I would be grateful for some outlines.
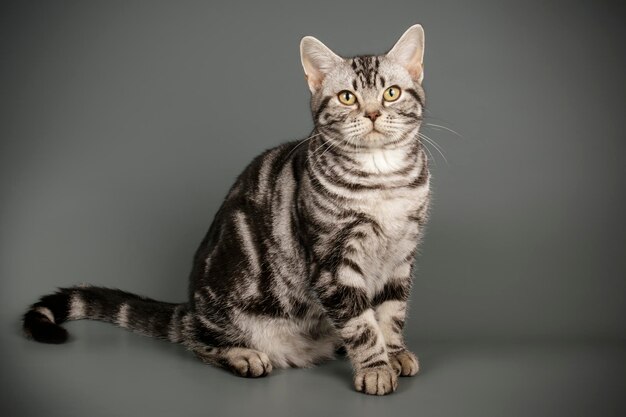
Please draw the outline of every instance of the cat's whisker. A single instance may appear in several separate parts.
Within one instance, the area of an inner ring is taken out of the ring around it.
[[[466,139],[461,134],[454,130],[445,126],[431,123],[426,123],[423,125],[436,128],[443,129],[452,133],[458,137],[462,139]]]
[[[423,146],[426,151],[429,155],[431,160],[433,161],[435,165],[437,164],[436,160],[433,155],[431,151],[427,145],[426,147],[426,143],[422,143]]]
[[[424,138],[428,140],[437,148],[442,151],[444,150],[443,147],[439,144],[433,139],[425,134],[421,132],[418,132],[418,135],[422,138]]]
[[[330,141],[323,141],[321,145],[317,147],[313,152],[312,150],[310,157],[314,157],[313,164],[312,168],[315,168],[318,164],[320,160],[321,156],[322,155],[316,155],[323,146],[328,145],[328,147],[326,150],[322,151],[322,154],[329,148],[333,146],[332,142]]]
[[[321,155],[319,157],[320,162],[326,152],[330,149],[331,149],[335,146],[336,146],[335,144],[331,143],[331,145],[323,151]],[[326,174],[328,171],[325,172],[325,173]]]
[[[299,143],[289,152],[285,158],[286,159],[299,147],[303,144],[318,136],[322,135],[322,133],[317,133],[317,134],[309,136],[309,137],[304,139]]]
[[[421,133],[419,133],[420,138],[433,146],[436,150],[442,157],[446,163],[447,164],[449,165],[449,163],[443,152],[435,142],[431,139]]]

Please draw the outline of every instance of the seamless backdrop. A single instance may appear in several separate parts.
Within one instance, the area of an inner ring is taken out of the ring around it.
[[[430,352],[449,352],[438,363],[455,362],[457,346],[506,344],[507,348],[484,356],[519,364],[511,347],[535,342],[561,346],[610,346],[611,361],[589,369],[597,388],[577,387],[591,396],[569,405],[582,413],[603,403],[605,415],[625,410],[617,395],[624,386],[626,321],[625,135],[626,85],[624,81],[625,10],[621,2],[495,1],[313,1],[305,2],[148,2],[94,1],[4,2],[0,14],[0,311],[2,347],[2,406],[20,415],[57,412],[61,415],[122,415],[147,409],[157,415],[168,410],[149,396],[162,391],[185,414],[208,413],[220,397],[221,414],[250,411],[240,404],[229,408],[227,399],[244,389],[248,403],[293,416],[300,409],[290,393],[292,372],[302,390],[325,393],[328,380],[340,387],[321,398],[350,398],[345,413],[377,411],[381,405],[350,392],[348,368],[331,365],[321,371],[286,371],[275,377],[277,386],[232,381],[228,375],[202,367],[180,350],[96,323],[71,323],[72,343],[60,347],[38,346],[20,337],[19,316],[28,304],[56,287],[86,282],[114,287],[173,302],[185,300],[191,258],[234,178],[256,154],[283,141],[307,137],[313,126],[308,108],[309,95],[299,60],[298,42],[310,33],[344,56],[386,52],[409,25],[422,22],[426,33],[425,79],[428,113],[424,132],[441,146],[441,152],[431,147],[434,203],[415,282],[407,332],[418,353],[420,343]],[[534,415],[560,415],[573,393],[549,396],[562,381],[549,372],[545,376],[547,402],[527,403],[508,391],[500,407],[467,398],[462,410],[486,415],[535,405]],[[421,391],[416,382],[403,381],[405,399],[381,399],[389,407],[417,413],[420,403],[408,400]],[[445,409],[446,395],[435,390],[432,414]],[[568,357],[557,350],[542,357],[548,365]],[[308,397],[299,398],[306,410],[315,410],[320,404]],[[441,381],[441,389],[455,391],[453,375]],[[562,369],[575,375],[576,355]],[[505,372],[483,382],[497,387]],[[437,375],[437,366],[420,378]],[[138,387],[147,398],[129,393]]]

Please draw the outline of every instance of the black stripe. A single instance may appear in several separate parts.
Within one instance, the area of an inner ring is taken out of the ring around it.
[[[375,87],[376,83],[376,78],[378,74],[378,69],[380,62],[378,57],[368,56],[358,56],[353,59],[352,63],[352,67],[354,71],[357,76],[361,81],[363,88],[368,87]]]
[[[415,246],[415,248],[411,250],[404,260],[405,262],[409,262],[412,264],[415,259],[417,249]]]
[[[201,321],[196,318],[194,321],[194,339],[202,343],[207,346],[214,347],[220,347],[228,345],[223,339],[223,334],[217,332],[213,329],[210,329],[203,325]]]
[[[384,348],[379,349],[379,351],[368,356],[368,357],[361,361],[361,363],[366,363],[383,354],[385,349]]]
[[[315,114],[314,119],[317,122],[321,114],[327,106],[332,97],[333,96],[326,96],[322,101]]]
[[[346,181],[339,175],[330,175],[334,172],[326,171],[322,171],[321,168],[318,172],[314,172],[315,176],[324,178],[328,182],[337,187],[346,189],[346,190],[355,192],[369,190],[385,190],[393,188],[397,188],[402,186],[405,184],[399,185],[392,185],[388,186],[384,184],[376,184],[368,185]],[[324,187],[324,184],[319,183]]]
[[[387,350],[390,351],[390,350],[395,351],[404,350],[405,348],[405,347],[401,345],[391,344],[387,344]]]
[[[356,161],[349,157],[333,151],[335,150],[334,147],[327,153],[332,153],[333,158],[340,160],[335,166],[341,168],[342,173],[353,175],[360,178],[369,179],[375,178],[384,181],[386,177],[399,176],[404,176],[411,172],[415,167],[416,160],[406,164],[406,166],[397,170],[384,173],[373,173],[359,169]],[[354,165],[343,166],[350,163]],[[392,144],[396,142],[391,142],[388,144]],[[405,139],[401,138],[398,141]],[[326,158],[326,153],[323,158]]]
[[[320,298],[330,317],[339,329],[350,319],[358,316],[364,312],[369,306],[368,298],[366,292],[361,289],[343,285],[337,284],[335,290],[330,293],[321,291]]]
[[[403,280],[394,280],[386,283],[381,291],[377,293],[374,297],[372,301],[372,306],[374,307],[381,304],[386,301],[395,300],[406,301],[410,294],[410,278],[408,277]]]
[[[351,349],[355,349],[367,343],[371,339],[376,337],[375,332],[368,327],[362,332],[358,336],[346,339],[345,342]]]
[[[423,97],[414,89],[409,88],[409,89],[404,90],[406,91],[412,96],[413,96],[416,101],[423,107],[424,106]]]
[[[368,369],[371,368],[380,367],[388,365],[389,364],[385,361],[383,360],[379,360],[368,364],[362,365],[362,368]]]
[[[340,196],[329,190],[326,186],[322,184],[319,178],[322,178],[332,185],[353,192],[377,190],[388,190],[400,188],[408,186],[416,187],[422,184],[420,183],[416,184],[415,181],[407,184],[406,179],[402,177],[394,183],[384,182],[372,184],[364,184],[355,182],[354,178],[351,183],[343,178],[347,177],[337,172],[337,167],[344,169],[341,166],[336,164],[333,166],[331,162],[328,162],[329,155],[324,154],[320,160],[321,163],[313,166],[309,170],[312,174],[312,180],[324,190],[339,198]],[[394,175],[401,175],[412,170],[415,166],[409,165],[397,171],[381,176],[384,177]],[[358,172],[349,170],[350,174],[354,174],[360,178],[368,178],[364,174],[362,177]],[[375,176],[373,173],[370,178]]]
[[[403,329],[405,321],[397,317],[393,317],[392,319],[392,323],[394,326],[394,331],[398,332],[398,333]]]
[[[42,297],[38,303],[34,304],[31,308],[42,307],[48,308],[52,313],[57,324],[63,323],[67,320],[69,312],[69,308],[71,289],[61,288],[58,292]]]
[[[341,262],[343,267],[344,266],[345,266],[351,269],[357,273],[363,276],[363,272],[359,265],[355,263],[355,262],[347,258],[343,258]]]
[[[420,120],[423,118],[412,112],[407,112],[399,110],[397,110],[398,113],[403,116],[410,119],[415,120]]]
[[[345,197],[334,192],[330,190],[320,182],[318,178],[312,173],[310,164],[307,164],[307,169],[309,176],[309,178],[313,186],[313,191],[317,193],[322,195],[328,199],[332,201],[343,202],[349,202],[350,200],[349,198]]]
[[[412,182],[410,186],[413,188],[417,188],[423,186],[427,181],[429,177],[429,173],[427,163],[424,159],[422,169],[419,175],[416,179],[416,180]]]

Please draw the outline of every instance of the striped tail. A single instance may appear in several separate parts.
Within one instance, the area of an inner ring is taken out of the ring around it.
[[[57,344],[67,342],[69,332],[59,325],[68,320],[88,319],[108,322],[141,334],[177,343],[182,342],[183,319],[187,312],[187,304],[176,304],[157,301],[119,290],[99,287],[84,286],[79,287],[61,288],[55,293],[44,296],[36,303],[32,305],[23,317],[23,328],[26,335],[40,342]]]

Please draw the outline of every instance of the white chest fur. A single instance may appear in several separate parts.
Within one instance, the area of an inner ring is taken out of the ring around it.
[[[383,194],[377,199],[373,199],[362,203],[359,209],[370,216],[380,227],[380,234],[372,234],[361,247],[362,251],[359,260],[365,274],[365,282],[368,293],[371,297],[381,290],[389,279],[406,274],[406,269],[411,267],[405,263],[406,257],[415,250],[421,231],[417,222],[410,219],[425,202],[428,197],[428,185],[414,189],[397,190],[387,195]]]

